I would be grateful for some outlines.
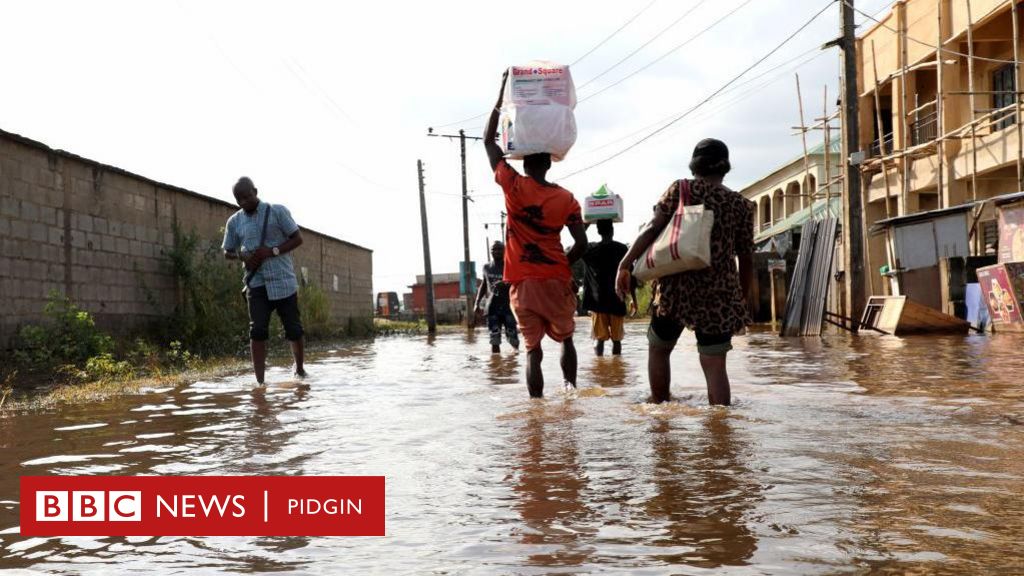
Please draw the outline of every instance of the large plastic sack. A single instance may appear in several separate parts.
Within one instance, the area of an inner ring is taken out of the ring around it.
[[[550,153],[554,161],[562,160],[574,144],[577,136],[576,125],[573,110],[576,104],[576,94],[569,67],[546,61],[535,61],[523,66],[514,66],[509,69],[502,106],[500,125],[500,141],[507,157],[515,160],[534,153]]]
[[[582,210],[584,222],[595,222],[599,220],[611,220],[614,222],[621,223],[624,217],[623,202],[621,196],[611,191],[605,183],[596,193],[585,197]]]

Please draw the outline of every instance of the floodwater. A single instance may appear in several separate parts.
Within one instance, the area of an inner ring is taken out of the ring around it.
[[[295,387],[283,369],[271,372],[267,391],[253,391],[245,374],[94,403],[0,417],[0,568],[69,574],[127,572],[258,572],[420,574],[528,574],[618,572],[640,574],[1024,573],[1024,338],[1007,335],[962,337],[781,339],[764,332],[737,339],[730,361],[735,407],[709,409],[691,336],[685,335],[673,359],[675,403],[647,406],[644,324],[629,324],[623,358],[595,358],[586,345],[588,321],[578,326],[580,391],[568,394],[561,390],[556,349],[548,344],[544,367],[548,382],[546,400],[530,401],[523,381],[524,355],[491,356],[484,331],[427,338],[389,337],[347,346],[315,359],[306,386]],[[354,474],[386,475],[386,538],[267,537],[25,538],[18,535],[18,476],[46,474],[191,475]]]

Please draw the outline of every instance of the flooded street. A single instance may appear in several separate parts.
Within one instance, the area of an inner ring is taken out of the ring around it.
[[[283,368],[270,372],[267,391],[254,391],[247,374],[83,405],[0,417],[0,568],[72,574],[140,570],[166,574],[196,567],[208,572],[540,574],[618,571],[640,574],[803,574],[877,571],[1024,572],[1024,338],[1009,336],[781,339],[765,331],[737,339],[730,361],[735,407],[709,409],[691,333],[685,334],[673,359],[675,403],[658,407],[643,403],[647,395],[645,324],[628,324],[623,358],[595,358],[587,340],[589,321],[578,324],[580,391],[569,395],[561,390],[556,349],[546,340],[546,399],[529,401],[524,382],[525,354],[490,355],[485,330],[427,338],[391,337],[353,344],[314,359],[304,386],[291,382]],[[236,537],[24,538],[18,535],[18,476],[50,474],[195,475],[386,475],[386,538]]]

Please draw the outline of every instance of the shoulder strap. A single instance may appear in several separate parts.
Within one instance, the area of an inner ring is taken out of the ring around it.
[[[690,182],[684,178],[677,181],[679,198],[678,211],[681,212],[683,207],[689,205],[692,199]]]
[[[272,209],[272,205],[266,202],[266,210],[263,221],[261,235],[260,239],[259,246],[264,246],[266,238],[270,213]]]

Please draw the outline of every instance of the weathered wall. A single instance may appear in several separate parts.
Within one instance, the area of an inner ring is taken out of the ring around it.
[[[173,310],[176,288],[164,255],[173,245],[173,226],[176,221],[185,232],[193,228],[207,243],[220,244],[224,223],[237,206],[76,156],[0,130],[0,300],[4,308],[0,318],[0,346],[9,344],[20,325],[40,319],[48,294],[56,289],[93,314],[101,325],[115,329],[138,327]],[[372,251],[304,228],[304,244],[294,253],[296,272],[322,288],[330,301],[333,318],[342,326],[367,323],[372,316]],[[292,213],[301,224],[302,213]]]

